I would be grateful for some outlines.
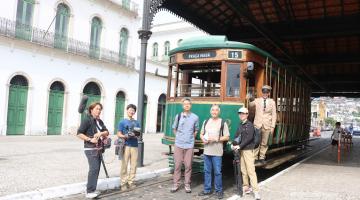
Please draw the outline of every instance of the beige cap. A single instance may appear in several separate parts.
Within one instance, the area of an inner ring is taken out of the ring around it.
[[[264,85],[262,88],[262,90],[271,90],[272,88],[272,87],[268,85]]]
[[[248,112],[249,112],[247,108],[243,107],[239,109],[238,112],[239,113],[244,113],[248,114]]]

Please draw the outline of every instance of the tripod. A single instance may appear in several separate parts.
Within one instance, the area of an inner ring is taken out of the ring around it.
[[[102,142],[101,147],[102,147],[99,152],[100,154],[100,159],[103,166],[105,172],[106,178],[110,178],[109,177],[105,163],[103,158],[103,154],[105,151],[104,144],[102,141],[101,144]]]
[[[239,195],[241,197],[243,196],[243,192],[242,185],[243,185],[241,169],[240,155],[240,151],[238,150],[234,150],[233,152],[234,156],[233,163],[234,174],[236,187]]]

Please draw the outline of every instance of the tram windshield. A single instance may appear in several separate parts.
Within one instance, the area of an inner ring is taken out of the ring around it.
[[[178,70],[176,71],[178,79],[177,84],[176,96],[179,97],[220,97],[221,79],[221,63],[207,63],[205,64],[180,65]]]

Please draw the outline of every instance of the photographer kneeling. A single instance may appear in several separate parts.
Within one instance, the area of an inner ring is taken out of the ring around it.
[[[82,121],[79,128],[77,132],[77,136],[84,141],[84,148],[85,154],[88,160],[89,168],[86,193],[86,198],[93,198],[98,197],[99,193],[95,191],[97,186],[97,182],[100,169],[102,152],[102,137],[108,137],[109,133],[106,127],[100,117],[101,112],[103,107],[101,103],[92,103],[88,109],[88,113]]]
[[[232,146],[231,146],[233,150],[240,150],[240,159],[241,159],[240,163],[243,182],[244,190],[245,193],[248,194],[251,192],[251,188],[249,186],[249,178],[250,180],[251,186],[253,190],[255,199],[260,200],[259,190],[258,186],[257,177],[255,170],[254,159],[254,153],[255,139],[254,135],[255,131],[254,125],[249,121],[247,120],[248,116],[248,109],[243,107],[239,109],[238,114],[239,112],[240,123],[236,133],[234,141]]]

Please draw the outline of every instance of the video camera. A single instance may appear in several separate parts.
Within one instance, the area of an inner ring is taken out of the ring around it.
[[[107,149],[111,147],[111,143],[112,141],[110,137],[108,137],[101,139],[102,145],[102,147],[105,149]]]
[[[235,138],[234,139],[232,143],[233,146],[238,145],[240,145],[241,141],[241,135],[240,135]]]
[[[139,137],[141,134],[141,129],[138,127],[133,127],[135,128],[131,128],[128,132],[128,136],[131,137]]]

